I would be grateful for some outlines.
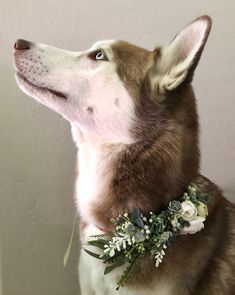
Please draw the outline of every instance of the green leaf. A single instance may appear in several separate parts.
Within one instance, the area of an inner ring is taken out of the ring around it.
[[[106,258],[104,257],[103,261],[104,259],[104,263],[109,263],[113,261],[119,257],[123,255],[123,252],[116,252],[115,256],[112,257],[108,256]]]
[[[121,256],[119,256],[114,262],[112,265],[106,267],[104,271],[104,275],[108,274],[109,273],[117,267],[118,267],[122,266],[125,262],[125,257]]]
[[[88,244],[95,247],[99,248],[103,250],[104,249],[104,245],[108,244],[107,240],[101,239],[97,239],[99,240],[92,240],[88,241]]]
[[[141,254],[139,252],[137,255],[133,257],[129,264],[122,274],[120,279],[119,280],[117,284],[116,290],[118,291],[121,288],[119,287],[123,287],[128,278],[130,273],[134,266],[134,265],[139,258]]]
[[[85,252],[91,256],[100,260],[101,260],[103,259],[99,256],[101,255],[90,251],[86,249],[84,249]]]

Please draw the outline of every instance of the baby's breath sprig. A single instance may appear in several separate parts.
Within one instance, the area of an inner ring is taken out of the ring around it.
[[[148,216],[143,216],[139,209],[135,209],[130,213],[125,213],[112,221],[115,227],[114,231],[103,234],[92,236],[93,240],[88,241],[88,245],[93,246],[100,249],[100,253],[95,253],[87,249],[85,251],[92,256],[103,261],[106,265],[104,272],[105,275],[118,267],[125,265],[126,266],[117,284],[117,290],[125,284],[129,277],[135,265],[142,256],[147,253],[155,260],[155,266],[158,267],[163,260],[168,247],[178,235],[185,234],[193,234],[204,228],[204,223],[205,219],[208,214],[207,204],[208,200],[207,196],[203,195],[195,184],[190,184],[187,191],[184,194],[181,202],[177,200],[170,201],[167,208],[159,214],[150,212]]]

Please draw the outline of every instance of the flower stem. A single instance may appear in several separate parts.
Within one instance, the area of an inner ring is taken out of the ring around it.
[[[127,267],[124,271],[122,275],[117,284],[116,290],[119,290],[120,287],[124,286],[124,285],[128,278],[130,273],[141,254],[142,253],[137,253],[132,259]]]

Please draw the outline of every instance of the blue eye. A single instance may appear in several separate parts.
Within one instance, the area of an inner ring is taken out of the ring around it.
[[[108,59],[104,51],[103,51],[99,49],[94,51],[93,51],[88,54],[88,57],[93,60],[96,61],[108,61]]]
[[[102,51],[98,51],[95,56],[95,59],[98,60],[106,60],[106,56],[105,55]]]
[[[102,51],[98,51],[95,56],[95,59],[100,60],[101,59],[105,59],[105,56],[103,52]]]

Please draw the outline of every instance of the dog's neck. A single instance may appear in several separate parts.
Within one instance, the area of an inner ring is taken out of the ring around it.
[[[81,134],[78,155],[78,164],[79,174],[77,182],[77,204],[81,218],[85,223],[95,225],[96,227],[108,230],[112,229],[112,224],[110,220],[125,212],[138,208],[144,213],[151,211],[158,211],[164,209],[170,200],[181,196],[187,186],[197,176],[197,165],[189,160],[184,168],[182,164],[183,149],[179,134],[182,130],[171,129],[167,130],[157,138],[149,141],[144,141],[129,145],[113,145],[102,144],[85,140],[82,141]],[[191,167],[188,171],[185,167]]]
[[[105,209],[110,197],[110,190],[114,176],[115,171],[113,163],[117,160],[119,154],[124,147],[121,145],[107,145],[92,141],[85,141],[79,144],[78,155],[78,174],[76,190],[76,197],[78,208],[81,218],[85,223],[94,225],[99,228],[107,228],[107,224],[101,221],[100,220],[99,215],[104,216],[109,212]],[[108,204],[110,216],[109,221],[112,217],[111,210],[112,205]]]

